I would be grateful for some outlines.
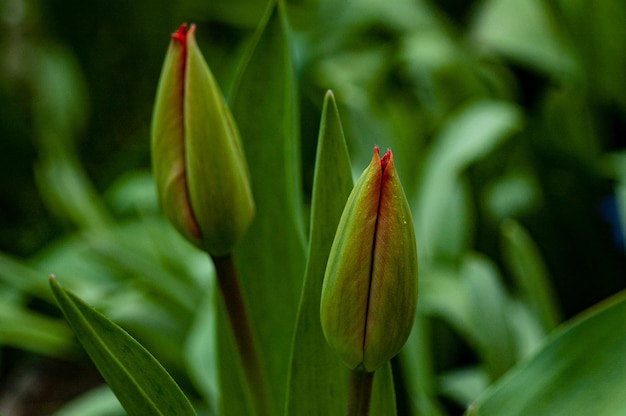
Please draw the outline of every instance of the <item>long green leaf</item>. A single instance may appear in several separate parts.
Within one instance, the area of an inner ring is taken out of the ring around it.
[[[108,386],[104,385],[95,388],[83,394],[63,405],[63,407],[56,411],[53,416],[121,416],[125,414],[124,410],[117,399]]]
[[[561,318],[556,302],[556,296],[552,287],[547,270],[538,248],[528,233],[520,224],[513,220],[508,220],[501,226],[503,252],[507,264],[523,297],[529,304],[540,319],[546,332],[551,331],[560,322]]]
[[[521,125],[521,114],[518,108],[508,103],[496,101],[480,100],[469,104],[450,117],[436,139],[424,163],[424,170],[415,207],[416,218],[415,226],[420,255],[424,257],[448,257],[457,258],[465,247],[454,240],[464,239],[469,227],[465,223],[469,217],[467,212],[468,188],[460,178],[463,171],[497,147]]]
[[[300,301],[296,331],[293,345],[286,411],[288,415],[336,415],[345,413],[348,387],[348,371],[335,352],[329,348],[321,329],[319,309],[321,290],[327,260],[341,214],[353,185],[349,156],[334,96],[329,91],[325,98],[320,129],[313,188],[310,236],[305,281]],[[395,399],[390,365],[386,365],[375,377],[371,405],[373,414],[395,415]],[[312,400],[312,397],[324,397],[324,400]]]
[[[294,76],[284,4],[280,1],[269,9],[253,39],[250,53],[245,57],[239,74],[234,83],[231,102],[234,117],[239,127],[248,164],[256,207],[255,219],[235,253],[235,259],[261,355],[266,368],[275,410],[282,410],[286,393],[288,366],[298,301],[304,274],[305,258],[305,245],[300,172],[297,101],[295,97]],[[250,414],[243,405],[241,397],[245,397],[237,374],[231,335],[222,314],[218,322],[222,415]]]
[[[445,269],[439,270],[432,268],[426,273],[421,285],[420,306],[422,313],[428,316],[437,316],[445,320],[459,333],[481,358],[485,368],[492,380],[500,376],[513,365],[521,348],[516,342],[511,324],[510,298],[506,292],[494,264],[486,257],[469,252],[463,259],[459,269]]]
[[[78,348],[73,341],[72,333],[62,320],[51,318],[39,313],[33,312],[19,302],[12,301],[3,297],[0,300],[0,346],[10,346],[34,352],[47,356],[56,357],[64,357],[71,356],[76,353]]]
[[[0,253],[0,283],[9,288],[13,288],[20,292],[30,296],[35,296],[44,300],[49,301],[51,297],[49,292],[44,284],[41,284],[41,273],[23,262],[5,253]]]
[[[219,415],[219,384],[217,344],[218,340],[216,336],[217,328],[215,309],[217,296],[213,283],[207,287],[204,301],[199,304],[194,320],[189,330],[185,345],[185,355],[187,368],[190,378],[214,413]]]
[[[388,362],[376,372],[373,383],[373,387],[370,408],[370,415],[376,415],[395,416],[397,413],[395,391],[391,364]]]
[[[287,408],[287,414],[296,416],[304,414],[321,415],[341,414],[345,412],[348,382],[348,372],[338,355],[329,348],[322,331],[319,310],[321,290],[327,261],[338,223],[346,201],[353,187],[353,182],[349,156],[334,96],[329,92],[325,97],[319,135],[312,196],[311,225],[305,281],[301,297],[296,331],[292,351]],[[312,400],[313,397],[324,397],[324,400]]]
[[[603,302],[576,318],[552,336],[544,348],[531,359],[518,365],[475,402],[467,414],[480,416],[499,415],[515,416],[520,415],[546,416],[553,415],[626,415],[626,376],[626,333],[623,329],[626,321],[626,291]]]
[[[504,56],[545,72],[550,75],[559,78],[576,76],[580,70],[556,25],[553,22],[548,3],[540,0],[527,0],[523,1],[509,0],[489,0],[481,3],[481,7],[475,15],[472,31],[472,36],[479,44]]]
[[[336,353],[330,349],[324,337],[321,327],[319,310],[321,291],[327,260],[341,214],[353,185],[349,156],[334,96],[329,90],[325,97],[320,128],[313,188],[310,238],[304,287],[302,292],[292,352],[286,415],[339,415],[344,413],[347,405],[348,371]],[[386,364],[375,376],[371,404],[372,414],[394,415],[396,411],[394,387],[390,364]],[[325,400],[315,400],[314,397],[323,397]]]
[[[55,278],[51,278],[50,283],[54,297],[79,341],[83,346],[90,357],[129,415],[134,416],[157,415],[170,416],[197,415],[188,400],[172,378],[153,356],[125,331],[71,293],[64,290]]]
[[[501,279],[495,266],[488,258],[474,254],[468,254],[461,265],[462,286],[467,297],[469,307],[468,314],[471,325],[466,331],[472,334],[477,343],[477,350],[488,373],[494,381],[503,374],[514,364],[518,351],[509,322],[510,318],[507,309],[509,298],[502,284]]]
[[[428,320],[424,317],[424,313],[420,311],[416,317],[411,334],[399,356],[399,360],[403,373],[410,375],[403,378],[405,391],[410,399],[408,403],[413,415],[443,416],[444,414],[436,400],[437,388],[435,376],[433,353],[430,348],[431,334]],[[420,288],[420,294],[424,293],[422,282]],[[421,299],[418,303],[418,312],[421,307]]]

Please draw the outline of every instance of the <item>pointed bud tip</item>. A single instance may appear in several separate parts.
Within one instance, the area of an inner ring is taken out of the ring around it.
[[[393,159],[392,151],[388,148],[386,153],[382,156],[382,159],[380,156],[380,151],[378,146],[374,146],[374,157],[380,160],[381,167],[383,171],[384,171],[387,166]]]
[[[391,149],[388,149],[386,153],[383,156],[381,160],[381,165],[383,170],[385,170],[385,169],[392,159],[392,154]]]
[[[183,23],[179,28],[177,31],[172,34],[172,39],[179,42],[184,45],[186,44],[188,36],[193,33],[195,29],[195,25],[193,24],[192,24],[188,26],[187,23]]]
[[[184,44],[186,40],[188,29],[187,23],[183,23],[176,32],[172,34],[172,39],[173,39],[180,42]]]

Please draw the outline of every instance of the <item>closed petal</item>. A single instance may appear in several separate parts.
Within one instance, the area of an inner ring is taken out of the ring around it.
[[[186,25],[182,25],[180,29],[173,35],[166,56],[159,81],[153,114],[151,133],[151,148],[153,171],[160,202],[165,215],[173,224],[178,231],[196,244],[200,243],[201,235],[199,227],[194,217],[188,195],[185,161],[185,136],[183,103],[184,103],[185,68],[186,64],[186,39],[187,29]]]

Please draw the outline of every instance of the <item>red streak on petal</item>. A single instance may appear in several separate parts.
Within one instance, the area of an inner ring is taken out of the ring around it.
[[[392,159],[392,154],[390,148],[381,159],[380,156],[380,151],[378,146],[374,146],[374,157],[379,161],[380,171],[380,183],[376,211],[376,217],[374,229],[373,241],[371,255],[371,264],[369,278],[369,283],[367,300],[365,314],[365,321],[363,336],[362,351],[364,352],[366,348],[368,320],[369,318],[370,296],[372,292],[372,281],[374,270],[374,262],[376,250],[378,229],[380,220],[380,213],[383,195],[383,189],[385,185],[386,178],[385,171],[388,164]]]
[[[195,28],[194,23],[189,26],[184,22],[175,33],[172,34],[172,41],[174,44],[178,43],[182,49],[179,62],[178,61],[179,69],[178,73],[180,77],[179,84],[180,88],[179,93],[180,116],[182,120],[182,132],[183,142],[181,145],[181,160],[185,161],[185,123],[184,119],[185,109],[185,95],[187,70],[188,50],[188,38],[194,34]],[[202,239],[201,231],[192,208],[189,193],[187,173],[185,169],[187,164],[183,162],[179,172],[184,190],[184,195],[180,196],[184,199],[182,205],[186,207],[181,214],[190,234],[198,240]]]

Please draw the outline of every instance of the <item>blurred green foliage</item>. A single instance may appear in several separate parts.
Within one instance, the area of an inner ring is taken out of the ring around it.
[[[377,1],[295,0],[288,2],[294,70],[299,119],[299,173],[302,183],[286,184],[302,192],[304,208],[294,232],[301,234],[311,196],[318,130],[324,91],[331,88],[336,96],[355,175],[367,164],[373,146],[391,147],[416,221],[421,279],[418,321],[404,353],[394,365],[399,407],[424,415],[456,413],[515,364],[539,349],[545,336],[561,321],[626,287],[626,47],[626,5],[623,1],[519,0],[454,1],[401,0]],[[199,45],[224,91],[230,91],[239,64],[267,5],[262,0],[111,1],[5,0],[0,5],[0,249],[0,374],[5,387],[23,362],[34,354],[87,362],[52,304],[45,276],[54,271],[72,290],[122,325],[156,355],[196,403],[214,406],[216,375],[199,372],[190,362],[203,359],[201,348],[219,348],[207,335],[206,325],[219,325],[201,313],[211,305],[212,271],[205,257],[180,239],[160,215],[149,170],[149,126],[157,80],[170,33],[184,21],[196,22]],[[108,393],[91,392],[93,403],[111,403]],[[255,112],[255,102],[238,103],[242,114]]]

